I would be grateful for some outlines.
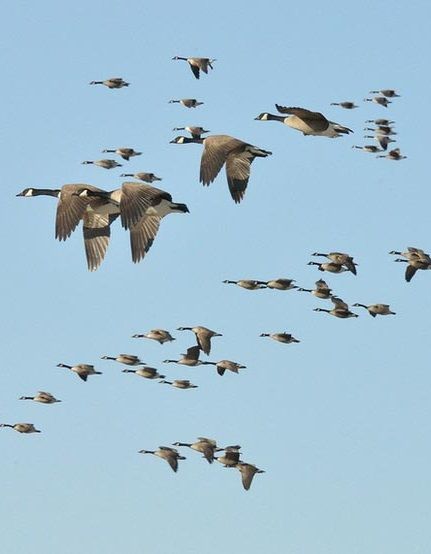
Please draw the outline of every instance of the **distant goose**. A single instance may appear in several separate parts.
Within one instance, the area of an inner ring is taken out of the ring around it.
[[[258,281],[259,284],[263,285],[267,288],[279,290],[289,290],[299,288],[293,284],[296,281],[293,279],[280,278],[267,281]]]
[[[193,327],[180,327],[176,330],[184,331],[182,330],[190,330],[195,334],[198,346],[205,354],[209,355],[211,348],[211,338],[216,337],[223,336],[219,333],[202,326],[195,326]]]
[[[408,259],[416,259],[421,260],[427,262],[431,262],[431,258],[429,254],[425,253],[424,250],[414,247],[408,247],[405,252],[397,251],[392,251],[388,253],[392,255],[402,256]]]
[[[353,257],[348,254],[339,252],[321,253],[316,252],[311,255],[315,256],[319,256],[326,257],[333,262],[337,264],[340,264],[344,266],[351,272],[355,275],[357,274],[356,267],[357,264],[353,261]]]
[[[36,429],[32,423],[25,423],[7,424],[1,423],[0,427],[9,427],[17,431],[18,432],[27,434],[32,433],[40,433],[41,431]]]
[[[309,292],[314,296],[318,298],[325,299],[329,299],[331,296],[332,289],[330,289],[326,282],[322,279],[319,279],[319,280],[315,282],[316,287],[313,291],[312,289],[299,288],[296,290],[301,291]]]
[[[397,131],[396,133],[393,128],[389,125],[377,125],[377,127],[376,128],[366,127],[365,126],[364,131],[367,130],[372,131],[376,134],[385,135],[389,136],[392,135],[397,135]]]
[[[408,259],[398,258],[393,261],[397,262],[401,262],[408,263],[405,273],[405,280],[409,283],[418,270],[431,270],[431,260],[429,261],[425,258],[416,258],[412,257]]]
[[[116,167],[120,167],[123,165],[121,164],[120,164],[114,160],[110,159],[101,159],[103,160],[89,161],[83,161],[82,164],[85,165],[92,164],[107,169],[111,169]]]
[[[378,304],[366,305],[358,303],[356,303],[351,306],[356,307],[362,307],[368,310],[369,314],[373,317],[376,317],[376,315],[396,315],[396,313],[391,311],[389,305],[380,303]]]
[[[163,345],[165,342],[170,342],[176,340],[168,331],[161,329],[153,329],[146,333],[142,334],[134,334],[131,338],[147,338],[156,341]]]
[[[396,161],[400,160],[405,159],[408,157],[406,156],[401,155],[401,152],[399,148],[397,148],[392,150],[387,154],[385,155],[379,155],[376,157],[381,158],[385,158]]]
[[[193,384],[188,380],[177,380],[171,381],[163,380],[159,383],[168,384],[179,389],[183,389],[198,388],[198,386]]]
[[[163,446],[159,446],[159,450],[153,451],[143,449],[139,451],[139,453],[148,454],[152,454],[161,458],[167,461],[174,472],[177,472],[178,468],[178,460],[185,460],[186,458],[180,455],[177,450],[169,447]]]
[[[198,437],[197,441],[193,443],[189,443],[177,442],[173,443],[173,446],[183,446],[188,447],[194,450],[203,454],[205,459],[210,463],[213,463],[214,459],[214,454],[217,449],[216,440],[210,439],[203,437]]]
[[[240,449],[233,447],[226,447],[225,452],[223,456],[214,457],[215,460],[222,464],[226,467],[235,467],[240,461]]]
[[[178,360],[174,360],[170,359],[164,360],[164,363],[176,363],[187,366],[192,367],[199,365],[202,365],[203,362],[199,360],[199,355],[201,350],[199,346],[197,345],[188,348],[185,354],[182,354],[183,357]]]
[[[198,126],[189,126],[185,127],[179,127],[173,128],[173,131],[180,131],[184,130],[187,131],[191,134],[192,138],[200,138],[202,134],[209,133],[210,131],[203,128],[204,127]]]
[[[200,105],[204,104],[204,103],[195,99],[182,99],[176,100],[174,99],[169,101],[169,103],[179,103],[185,107],[190,108],[195,108]]]
[[[126,354],[119,354],[119,355],[115,357],[107,356],[105,355],[100,358],[102,359],[116,361],[122,364],[133,366],[142,365],[140,364],[145,364],[145,362],[141,361],[138,356],[134,355]]]
[[[391,125],[395,123],[396,122],[391,120],[380,118],[376,119],[373,119],[364,121],[367,123],[373,123],[379,126],[381,125],[383,126],[387,126]]]
[[[23,400],[31,400],[44,404],[50,404],[54,403],[61,402],[61,400],[56,399],[51,393],[42,391],[39,391],[36,395],[32,397],[28,396],[22,396],[18,399]]]
[[[286,125],[303,133],[303,135],[322,136],[333,138],[353,132],[352,130],[337,123],[327,120],[325,116],[319,112],[313,112],[309,110],[297,107],[286,107],[275,104],[277,110],[283,114],[288,114],[288,116],[280,116],[267,113],[262,113],[254,119],[264,121],[268,121],[272,120],[281,122]]]
[[[266,284],[263,284],[263,282],[255,280],[250,280],[242,279],[237,281],[229,280],[224,280],[223,283],[230,284],[235,284],[238,286],[247,290],[255,290],[267,288]]]
[[[174,60],[182,60],[187,61],[196,79],[200,79],[200,70],[207,74],[208,72],[208,68],[213,69],[212,63],[216,61],[215,59],[206,58],[198,57],[184,57],[176,56],[171,59]]]
[[[376,153],[384,151],[378,147],[379,146],[371,145],[367,145],[361,146],[353,145],[352,148],[356,149],[360,149],[366,152],[371,153]]]
[[[265,473],[265,471],[258,468],[254,465],[247,463],[243,462],[239,462],[235,467],[241,472],[242,483],[245,490],[249,490],[253,479],[255,474],[260,473]]]
[[[138,152],[133,149],[134,148],[120,147],[122,148],[112,149],[105,149],[101,152],[104,153],[115,153],[124,159],[128,161],[131,157],[138,156],[142,154],[142,152]]]
[[[313,265],[318,266],[319,271],[327,271],[333,273],[340,273],[344,272],[349,271],[348,269],[341,264],[333,262],[321,263],[311,261],[306,265]]]
[[[76,373],[82,380],[87,381],[88,376],[93,375],[98,375],[103,373],[95,370],[93,365],[87,364],[78,364],[74,366],[66,365],[68,364],[59,363],[56,367],[67,368]]]
[[[374,138],[379,144],[381,146],[382,150],[386,151],[389,144],[395,142],[397,142],[393,139],[392,139],[388,136],[381,134],[378,133],[373,136],[367,135],[363,137],[366,138]]]
[[[380,94],[384,96],[385,97],[391,98],[394,97],[399,97],[400,95],[396,93],[397,92],[393,89],[381,89],[383,90],[371,91],[368,93],[373,94]]]
[[[146,367],[142,367],[135,370],[131,369],[123,369],[122,372],[127,373],[133,373],[141,377],[149,379],[164,379],[166,375],[162,375],[158,373],[157,369],[156,369],[152,367],[144,366]]]
[[[268,337],[276,341],[287,344],[294,343],[300,343],[300,341],[292,336],[291,334],[284,332],[280,332],[278,333],[262,333],[261,332],[260,337]]]
[[[129,86],[130,83],[124,81],[122,78],[118,77],[114,77],[101,81],[92,81],[88,84],[93,85],[101,84],[111,89],[116,89]]]
[[[151,183],[155,181],[160,181],[163,179],[158,177],[153,173],[141,172],[137,172],[139,173],[129,174],[121,174],[120,177],[134,177],[134,178],[147,183]]]
[[[376,96],[378,97],[368,98],[364,98],[364,101],[371,102],[375,103],[382,106],[387,107],[391,102],[387,100],[387,98],[383,96]]]
[[[240,368],[245,370],[246,366],[240,364],[229,360],[222,360],[217,362],[213,362],[207,361],[203,362],[202,361],[203,365],[212,365],[216,366],[217,372],[220,376],[223,376],[226,370],[236,373],[239,373]]]
[[[348,101],[338,102],[340,103],[334,102],[329,105],[339,106],[345,109],[352,109],[360,107],[356,105],[355,106],[354,102]]]
[[[347,318],[358,317],[358,315],[354,313],[349,310],[348,304],[338,297],[332,296],[331,299],[335,306],[332,310],[329,310],[321,308],[315,308],[314,311],[319,312],[325,312],[338,318]]]

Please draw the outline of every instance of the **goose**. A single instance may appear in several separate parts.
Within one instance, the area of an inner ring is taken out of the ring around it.
[[[208,68],[213,69],[212,63],[216,61],[216,59],[205,58],[199,57],[184,57],[176,56],[171,59],[174,60],[182,60],[187,61],[196,79],[200,79],[200,70],[207,74],[208,72]]]
[[[266,286],[263,288],[268,288],[278,290],[289,290],[299,288],[292,283],[297,282],[293,279],[279,278],[267,281],[258,281],[258,283]]]
[[[310,261],[307,265],[313,265],[318,266],[319,271],[327,271],[333,273],[340,273],[348,271],[347,267],[345,267],[341,264],[333,262],[330,262],[322,263]]]
[[[63,363],[59,363],[56,367],[67,368],[76,373],[81,380],[87,381],[88,376],[93,375],[98,375],[103,373],[95,370],[93,365],[87,364],[79,364],[72,366]]]
[[[183,460],[187,459],[183,456],[181,456],[177,450],[173,448],[164,446],[159,446],[158,450],[154,451],[142,449],[137,452],[144,454],[152,454],[166,460],[174,472],[177,472],[178,468],[178,460]]]
[[[356,307],[362,307],[368,310],[369,313],[372,317],[376,317],[376,315],[396,315],[396,313],[391,311],[389,306],[390,305],[378,303],[380,304],[365,305],[360,303],[356,303],[351,306]]]
[[[184,357],[178,360],[167,359],[162,363],[176,363],[192,367],[203,364],[203,362],[199,360],[199,356],[201,349],[198,345],[196,345],[188,348],[185,354],[180,354]]]
[[[368,102],[372,102],[385,107],[389,107],[388,106],[391,102],[387,100],[387,98],[383,96],[376,96],[378,97],[368,98],[364,98],[364,101]]]
[[[354,313],[349,310],[348,304],[338,297],[332,296],[331,300],[336,306],[331,310],[320,308],[316,308],[312,311],[321,312],[325,312],[338,318],[347,318],[358,317],[358,315]]]
[[[144,172],[137,172],[139,173],[129,174],[121,174],[120,177],[132,177],[141,181],[148,183],[152,183],[155,181],[160,181],[163,179],[159,177],[157,177],[154,173]]]
[[[163,345],[165,342],[170,342],[176,340],[168,331],[161,329],[153,329],[146,333],[142,334],[134,334],[131,338],[147,338],[156,341]]]
[[[82,218],[83,224],[83,233],[87,263],[89,271],[95,271],[103,261],[109,244],[110,236],[110,226],[119,214],[119,209],[106,209],[105,202],[95,197],[86,199],[79,197],[79,193],[89,189],[96,191],[102,190],[87,184],[66,184],[60,189],[45,189],[27,188],[15,196],[27,197],[42,196],[50,196],[58,198],[56,217],[55,238],[61,241],[66,240],[76,228]]]
[[[235,467],[241,472],[242,483],[245,490],[249,490],[253,479],[255,474],[260,473],[265,473],[265,471],[256,467],[256,466],[248,463],[242,462],[238,462]]]
[[[371,145],[366,145],[362,146],[354,145],[351,147],[355,149],[360,149],[366,152],[371,153],[376,153],[384,151],[378,147],[379,146]]]
[[[128,87],[131,83],[126,82],[120,77],[114,77],[101,81],[92,81],[88,84],[92,85],[96,85],[101,84],[111,89],[116,89],[124,87]]]
[[[176,330],[184,331],[185,330],[189,330],[195,333],[197,343],[199,347],[205,354],[209,355],[211,348],[211,338],[216,337],[223,336],[219,333],[202,326],[195,326],[193,327],[180,327]]]
[[[123,159],[128,161],[131,157],[138,156],[142,154],[142,152],[135,151],[133,148],[123,147],[119,148],[113,149],[106,149],[102,150],[102,153],[114,153],[118,155]]]
[[[431,260],[429,261],[425,259],[421,258],[416,258],[412,257],[408,259],[398,258],[393,261],[398,262],[403,262],[408,263],[405,273],[405,280],[409,283],[417,271],[418,270],[431,270]]]
[[[120,167],[123,165],[121,164],[120,164],[114,160],[110,159],[101,159],[103,160],[89,161],[85,161],[81,162],[81,164],[86,165],[92,164],[106,169],[111,169],[116,167]]]
[[[193,384],[188,380],[175,380],[173,381],[161,380],[160,383],[167,384],[179,389],[185,389],[198,388],[198,386]]]
[[[300,343],[300,340],[299,340],[295,338],[290,334],[286,332],[280,332],[276,333],[262,333],[258,336],[263,337],[268,337],[276,341],[287,344],[294,343]]]
[[[352,130],[337,123],[327,120],[325,116],[319,112],[313,112],[309,110],[297,107],[286,107],[276,104],[276,109],[283,114],[289,114],[286,116],[280,116],[267,113],[262,113],[254,119],[264,121],[272,120],[281,122],[288,126],[301,132],[305,135],[320,136],[325,136],[331,138],[339,137],[343,134],[350,134]]]
[[[212,365],[216,366],[217,372],[220,376],[223,376],[226,370],[239,374],[239,369],[244,369],[247,367],[236,362],[228,360],[221,360],[217,362],[213,362],[207,361],[203,362],[203,365]]]
[[[217,449],[216,440],[210,439],[203,437],[198,437],[197,441],[193,443],[189,443],[177,442],[173,443],[173,446],[183,446],[188,447],[194,450],[203,454],[205,459],[211,464],[214,460],[214,454]]]
[[[421,249],[419,249],[415,247],[408,247],[406,251],[404,252],[396,251],[392,251],[388,253],[392,255],[402,256],[410,260],[411,259],[418,259],[427,262],[431,262],[431,257]]]
[[[263,284],[263,282],[255,280],[250,280],[242,279],[237,281],[229,280],[224,280],[223,283],[230,284],[234,284],[243,288],[247,290],[255,290],[267,288],[266,284]]]
[[[381,126],[379,125],[386,126],[391,125],[395,123],[395,121],[390,120],[382,118],[380,118],[376,119],[366,120],[365,123],[373,123],[376,125]]]
[[[357,274],[356,267],[357,264],[353,261],[353,257],[348,254],[339,252],[321,253],[316,252],[311,255],[318,256],[327,257],[330,261],[335,263],[340,264],[346,267],[348,271],[352,272],[355,276]]]
[[[389,144],[393,142],[397,142],[395,140],[390,138],[389,136],[377,133],[373,136],[367,135],[364,136],[364,138],[373,138],[378,142],[381,147],[383,151],[386,151]]]
[[[384,155],[379,155],[376,157],[381,158],[385,158],[396,161],[404,159],[408,158],[406,157],[408,156],[401,155],[401,152],[399,148],[398,148],[391,150],[388,154]]]
[[[225,452],[223,456],[214,457],[215,460],[224,465],[224,467],[235,467],[240,461],[240,453],[239,448],[233,447],[226,447],[224,450]]]
[[[397,134],[390,125],[377,125],[377,127],[375,128],[369,127],[365,127],[364,130],[365,131],[367,130],[375,132],[375,134],[388,135],[397,135]]]
[[[122,364],[133,366],[142,365],[140,364],[145,364],[145,362],[141,361],[138,356],[134,355],[126,354],[119,354],[118,356],[114,357],[109,356],[105,355],[101,357],[101,359],[108,360],[116,361]]]
[[[334,102],[329,105],[339,106],[345,109],[354,109],[360,107],[356,105],[355,104],[355,103],[351,101],[338,102],[340,103]]]
[[[326,282],[322,279],[319,279],[319,280],[315,282],[316,288],[312,290],[312,289],[299,288],[296,290],[301,291],[309,292],[314,296],[321,299],[329,299],[331,296],[332,289],[330,289]]]
[[[40,433],[41,431],[36,429],[33,423],[23,423],[9,424],[1,423],[0,427],[9,427],[21,433],[29,434],[30,433]]]
[[[173,99],[168,102],[170,103],[179,103],[185,107],[190,108],[195,108],[200,105],[204,104],[204,103],[195,99],[181,99],[177,100]]]
[[[211,132],[209,130],[205,130],[203,127],[199,126],[189,126],[185,127],[179,127],[173,128],[173,131],[180,131],[184,130],[187,131],[191,134],[192,138],[200,138],[202,134]]]
[[[401,96],[393,89],[384,89],[376,91],[371,91],[368,93],[373,94],[380,94],[388,98],[397,97]]]
[[[141,377],[143,377],[149,379],[164,379],[166,375],[162,375],[158,373],[157,369],[156,369],[152,367],[144,366],[146,367],[142,367],[135,370],[126,368],[122,370],[122,372],[127,373],[133,373]]]
[[[22,396],[18,399],[23,400],[31,400],[44,404],[50,404],[54,403],[61,402],[61,400],[55,398],[51,393],[42,391],[38,391],[38,393],[34,396]]]

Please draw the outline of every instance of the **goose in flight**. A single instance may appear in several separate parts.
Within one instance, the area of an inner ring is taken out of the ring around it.
[[[407,157],[407,156],[402,155],[400,150],[401,149],[398,148],[391,150],[385,155],[378,155],[377,158],[386,158],[390,160],[397,161],[408,158]]]
[[[384,151],[378,147],[379,146],[373,145],[366,145],[362,146],[354,145],[351,147],[355,149],[360,149],[368,153],[376,153]]]
[[[166,375],[163,375],[159,374],[156,368],[145,366],[146,367],[142,367],[135,370],[126,368],[122,370],[122,372],[127,373],[133,373],[136,375],[149,379],[164,379]]]
[[[285,343],[285,344],[296,343],[300,343],[300,340],[296,339],[292,334],[284,332],[280,332],[278,333],[262,333],[261,332],[260,337],[268,337],[278,342]]]
[[[175,380],[173,381],[161,380],[160,383],[167,384],[179,389],[184,389],[198,388],[198,386],[193,384],[188,380]]]
[[[114,357],[105,355],[100,358],[102,359],[116,361],[119,363],[131,366],[135,366],[143,364],[145,364],[145,362],[141,361],[138,356],[129,354],[119,354],[118,356]]]
[[[200,71],[203,71],[206,75],[208,72],[208,68],[213,69],[212,63],[216,61],[216,59],[205,58],[201,57],[188,57],[174,56],[171,60],[182,60],[187,61],[196,79],[200,79]]]
[[[398,262],[403,262],[408,264],[406,268],[405,275],[405,281],[410,282],[418,270],[431,270],[431,260],[427,254],[423,257],[411,257],[407,259],[403,258],[398,258],[393,261]]]
[[[183,446],[188,447],[194,450],[203,454],[205,459],[211,464],[214,460],[214,453],[220,449],[218,448],[215,440],[202,437],[198,437],[197,441],[193,443],[189,443],[177,442],[173,443],[173,446]]]
[[[120,164],[116,161],[111,159],[101,159],[103,160],[89,161],[89,160],[81,162],[81,164],[86,165],[94,165],[107,169],[111,169],[117,167],[122,167],[122,164]]]
[[[254,465],[248,463],[242,462],[238,462],[235,467],[241,472],[242,483],[245,490],[249,490],[253,479],[256,473],[265,473],[265,471],[258,468]]]
[[[166,460],[174,472],[177,472],[178,468],[178,460],[185,460],[186,458],[180,455],[176,449],[164,446],[159,446],[159,450],[152,451],[143,449],[139,451],[139,453],[148,454],[152,454]]]
[[[312,311],[321,312],[325,312],[338,318],[347,318],[358,317],[358,315],[350,311],[348,304],[338,297],[332,296],[331,299],[335,307],[331,310],[320,308],[316,308]]]
[[[195,108],[200,105],[204,104],[204,103],[195,99],[173,99],[168,102],[170,103],[179,103],[185,107],[190,108]]]
[[[384,89],[380,90],[377,90],[371,91],[368,93],[373,94],[380,94],[387,98],[400,97],[400,95],[396,93],[397,92],[393,89]]]
[[[32,433],[40,433],[41,431],[36,429],[33,423],[23,423],[9,424],[1,423],[0,427],[9,427],[17,431],[18,432],[27,434]]]
[[[199,347],[205,354],[209,355],[211,348],[211,338],[216,337],[223,336],[219,333],[202,326],[195,326],[193,327],[180,327],[176,330],[184,331],[185,330],[189,330],[195,333],[197,343]]]
[[[170,342],[176,340],[167,330],[159,329],[152,329],[146,333],[140,334],[134,334],[131,338],[147,338],[159,342],[159,344],[163,344],[166,342]]]
[[[234,284],[243,288],[247,290],[255,290],[267,288],[266,283],[264,285],[261,281],[245,279],[241,279],[237,281],[231,280],[224,280],[223,283],[230,284]]]
[[[130,174],[132,173],[126,174],[120,174],[120,177],[132,177],[146,183],[152,183],[155,181],[161,181],[162,179],[157,176],[153,173],[149,172],[136,172],[138,173]]]
[[[369,314],[373,317],[376,317],[376,315],[396,315],[396,313],[391,311],[389,305],[380,303],[378,304],[366,305],[359,303],[355,303],[351,306],[356,307],[362,307],[368,310]]]
[[[233,372],[238,374],[240,369],[244,369],[247,367],[236,362],[229,360],[221,360],[217,362],[212,362],[208,361],[202,362],[204,366],[205,365],[212,365],[216,366],[217,373],[221,376],[223,376],[226,370]]]
[[[109,88],[110,89],[118,89],[124,87],[128,87],[130,83],[126,82],[120,77],[114,77],[101,81],[92,81],[88,84],[92,85],[96,85],[100,84],[105,86]]]
[[[346,268],[355,275],[357,274],[356,267],[357,264],[353,261],[353,257],[348,254],[339,252],[321,253],[316,252],[311,255],[318,256],[327,257],[330,261],[335,263],[340,264]]]
[[[280,290],[284,291],[298,288],[295,284],[294,286],[295,279],[279,278],[278,279],[274,279],[267,281],[258,281],[257,283],[264,286],[264,288],[268,288],[276,290]]]
[[[180,131],[184,130],[190,133],[193,139],[194,138],[200,138],[202,134],[209,133],[210,131],[203,128],[204,127],[198,126],[189,126],[185,127],[179,127],[173,128],[173,131]]]
[[[58,363],[57,367],[65,368],[69,369],[77,374],[82,380],[87,381],[88,375],[98,375],[103,373],[95,370],[93,365],[87,364],[79,364],[72,366],[62,363]]]
[[[138,156],[142,154],[142,152],[135,151],[133,148],[123,147],[119,148],[113,149],[106,149],[102,150],[102,153],[114,153],[118,155],[124,159],[125,160],[130,160],[130,157]]]
[[[351,101],[345,101],[341,102],[334,102],[329,105],[339,106],[345,109],[354,109],[360,107],[356,105],[355,104],[355,103]]]
[[[32,397],[30,396],[22,396],[18,399],[23,400],[31,400],[44,404],[49,404],[61,402],[61,400],[56,399],[51,393],[42,391],[39,391],[36,395]]]
[[[323,279],[319,279],[319,280],[315,282],[316,287],[315,289],[311,289],[299,288],[296,290],[301,291],[310,292],[312,295],[318,298],[325,299],[329,299],[331,296],[332,291],[327,284]]]
[[[183,357],[178,360],[167,359],[162,363],[176,363],[187,366],[192,367],[203,364],[203,362],[199,360],[199,356],[201,349],[199,345],[196,345],[188,348],[185,354],[182,354]]]
[[[372,98],[364,98],[364,101],[368,102],[372,102],[382,106],[385,107],[389,107],[387,106],[391,103],[386,97],[382,96],[376,96]]]

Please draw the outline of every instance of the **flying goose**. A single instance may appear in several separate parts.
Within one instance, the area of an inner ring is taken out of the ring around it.
[[[397,134],[390,125],[377,125],[377,127],[375,128],[369,127],[365,127],[364,130],[365,131],[367,130],[375,132],[375,134],[386,135],[397,135]]]
[[[116,89],[129,86],[130,83],[126,82],[120,77],[113,77],[102,81],[92,81],[88,84],[93,85],[101,84],[111,89]]]
[[[306,265],[313,265],[318,266],[319,271],[327,271],[333,273],[340,273],[348,271],[350,271],[345,267],[341,264],[333,262],[320,263],[311,261]]]
[[[30,433],[40,433],[41,431],[36,429],[32,423],[23,423],[9,424],[1,423],[0,427],[9,427],[21,433],[29,434]]]
[[[289,290],[299,288],[292,283],[297,282],[293,279],[279,278],[278,279],[274,279],[267,281],[257,281],[261,285],[265,285],[264,289],[265,288],[280,290]]]
[[[265,473],[265,471],[258,468],[254,465],[248,463],[242,462],[238,462],[235,467],[241,472],[242,483],[245,490],[249,490],[253,479],[256,473]]]
[[[380,304],[365,305],[360,303],[355,303],[351,306],[356,307],[362,307],[368,310],[369,314],[373,317],[376,317],[376,315],[396,315],[396,313],[391,311],[389,306],[390,305],[378,303]]]
[[[346,267],[348,271],[352,272],[355,276],[357,274],[356,267],[357,264],[353,261],[353,257],[348,254],[339,252],[321,253],[316,252],[311,255],[318,256],[327,257],[330,261],[341,265]]]
[[[178,460],[183,460],[187,459],[183,456],[181,456],[177,450],[173,448],[164,446],[159,446],[159,450],[153,451],[143,449],[139,451],[139,453],[148,454],[152,454],[161,458],[167,461],[174,472],[177,472],[178,468]]]
[[[111,169],[116,167],[120,167],[123,165],[121,164],[120,164],[114,160],[110,159],[101,159],[103,160],[90,161],[86,161],[80,162],[84,165],[92,164],[107,169]]]
[[[217,362],[206,361],[202,362],[204,366],[205,365],[212,365],[216,366],[217,372],[220,376],[223,376],[226,370],[236,373],[239,373],[239,369],[244,369],[247,367],[241,364],[228,360],[221,360]]]
[[[371,102],[375,103],[382,106],[387,107],[391,102],[387,100],[387,98],[383,96],[376,96],[378,97],[368,98],[364,98],[364,101]]]
[[[138,156],[142,154],[142,152],[135,151],[133,148],[123,147],[119,148],[113,149],[106,149],[102,150],[102,153],[115,153],[124,159],[128,161],[131,157]]]
[[[382,149],[382,150],[386,151],[389,144],[396,141],[388,136],[383,134],[376,133],[374,136],[369,135],[365,135],[364,138],[373,138],[378,142]]]
[[[191,134],[192,138],[200,138],[202,134],[210,132],[209,130],[205,130],[203,127],[199,126],[189,126],[185,127],[179,127],[173,128],[173,131],[180,131],[184,130],[189,132]]]
[[[198,57],[184,57],[176,56],[171,59],[174,60],[182,60],[187,61],[196,79],[200,79],[200,70],[207,74],[208,72],[208,68],[213,69],[212,63],[216,61],[215,59],[206,58]]]
[[[408,259],[398,258],[393,261],[398,262],[403,262],[408,263],[405,273],[405,280],[409,283],[417,271],[418,270],[431,270],[431,260],[428,260],[425,258],[416,257],[418,258],[411,257]]]
[[[74,366],[66,365],[68,364],[59,363],[56,367],[67,368],[76,373],[82,380],[87,381],[88,375],[98,375],[103,373],[95,370],[93,365],[87,364],[78,364]]]
[[[380,125],[384,126],[388,126],[393,124],[396,122],[394,121],[382,118],[379,118],[377,119],[366,120],[365,123],[373,123],[376,125],[380,126]]]
[[[351,101],[338,102],[340,103],[334,102],[329,105],[339,106],[345,109],[352,109],[360,107],[356,105],[355,104],[355,103]]]
[[[162,375],[158,373],[157,369],[153,368],[154,367],[144,366],[146,367],[142,367],[135,370],[126,368],[122,370],[122,372],[127,373],[133,373],[139,376],[149,379],[164,379],[166,375]]]
[[[312,289],[299,288],[296,290],[301,291],[310,292],[312,295],[318,298],[325,299],[329,299],[331,296],[332,289],[330,289],[326,282],[323,279],[319,279],[319,280],[315,282],[316,288],[312,290]]]
[[[176,340],[168,331],[161,329],[153,329],[146,333],[142,334],[134,334],[131,338],[146,338],[154,340],[162,344]]]
[[[401,96],[393,89],[381,89],[383,90],[371,91],[368,93],[373,94],[380,94],[388,98],[397,97]]]
[[[179,389],[185,389],[198,388],[198,386],[193,384],[188,380],[175,380],[173,381],[161,380],[160,383],[167,384]]]
[[[177,442],[173,443],[173,446],[185,446],[203,454],[208,463],[213,463],[214,459],[214,453],[218,450],[215,440],[202,437],[198,437],[197,441],[193,443],[189,443]]]
[[[276,341],[287,344],[294,343],[300,343],[300,340],[299,340],[295,338],[290,334],[286,332],[280,332],[276,333],[262,333],[258,336],[263,337],[268,337]]]
[[[101,359],[110,360],[116,361],[122,364],[133,366],[142,365],[140,364],[145,364],[145,362],[141,361],[138,356],[134,355],[126,354],[119,354],[118,356],[114,357],[109,356],[105,355],[101,357]]]
[[[204,104],[204,103],[195,99],[181,99],[177,100],[173,99],[168,102],[170,103],[179,103],[185,107],[190,108],[195,108],[200,105]]]
[[[358,315],[354,313],[349,310],[348,304],[338,297],[332,296],[331,299],[335,306],[332,310],[329,310],[321,308],[316,308],[312,311],[325,312],[338,318],[347,318],[358,317]]]
[[[223,450],[225,451],[223,456],[214,457],[215,460],[224,465],[224,467],[235,467],[240,461],[240,449],[236,447],[227,447]]]
[[[31,400],[44,404],[50,404],[54,403],[61,402],[61,400],[56,399],[51,393],[42,391],[38,391],[38,393],[34,396],[33,397],[29,396],[22,396],[18,399],[23,400]]]
[[[250,280],[242,279],[237,281],[229,280],[224,280],[223,283],[230,284],[235,284],[247,290],[254,290],[267,288],[266,284],[263,284],[263,282],[255,280]]]
[[[280,116],[267,113],[261,113],[255,120],[267,121],[270,120],[279,121],[292,128],[302,132],[303,135],[324,136],[331,138],[339,137],[343,134],[350,134],[352,130],[337,123],[327,120],[325,116],[319,112],[313,112],[309,110],[297,107],[285,107],[275,104],[277,110],[283,114],[289,114],[286,116]]]
[[[199,347],[205,354],[209,355],[211,348],[211,338],[221,336],[223,335],[219,333],[202,326],[195,326],[193,327],[180,327],[176,330],[184,331],[185,330],[189,330],[195,333],[197,343]]]
[[[396,251],[392,251],[388,253],[392,255],[402,256],[410,260],[411,259],[418,259],[427,262],[431,262],[431,257],[421,249],[414,247],[408,247],[406,251],[404,252]]]
[[[196,345],[188,348],[185,354],[180,354],[184,357],[178,360],[174,360],[170,359],[164,360],[164,363],[176,363],[192,367],[203,364],[203,362],[199,360],[199,355],[201,350],[200,346]]]
[[[158,177],[153,173],[145,172],[137,172],[139,173],[129,174],[121,174],[120,177],[132,177],[139,180],[147,183],[151,183],[155,181],[160,181],[163,179]]]
[[[392,150],[387,154],[385,155],[379,155],[376,157],[381,158],[385,158],[396,161],[400,160],[405,159],[408,157],[406,156],[401,155],[401,152],[399,148],[397,148]]]
[[[378,147],[379,146],[371,145],[366,145],[362,146],[354,145],[351,147],[355,149],[360,149],[366,152],[371,153],[376,153],[384,151]]]

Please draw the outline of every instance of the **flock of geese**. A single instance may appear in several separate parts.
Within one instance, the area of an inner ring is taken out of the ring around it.
[[[88,269],[93,272],[100,266],[108,248],[112,223],[119,217],[123,228],[129,231],[132,260],[136,263],[143,259],[154,242],[162,219],[172,213],[189,213],[186,203],[174,202],[169,192],[153,187],[153,183],[162,179],[151,172],[127,172],[120,177],[131,177],[141,182],[125,182],[117,189],[107,191],[86,183],[67,184],[55,189],[28,187],[16,195],[22,197],[49,196],[56,198],[55,239],[66,241],[82,222],[84,243]],[[211,185],[224,166],[229,191],[234,203],[239,204],[244,198],[250,177],[251,165],[255,158],[265,158],[271,155],[270,151],[229,135],[207,135],[210,131],[201,126],[174,127],[173,131],[186,131],[191,136],[178,136],[169,142],[176,144],[200,143],[203,147],[200,164],[199,181],[205,186]],[[154,455],[166,461],[175,473],[178,469],[178,461],[186,459],[175,447],[187,447],[201,454],[211,465],[215,459],[226,467],[239,469],[243,486],[248,491],[255,474],[264,472],[255,465],[241,460],[240,445],[218,447],[215,440],[199,436],[193,443],[177,442],[153,450],[141,449],[140,453]],[[321,113],[300,107],[292,107],[275,104],[278,114],[263,112],[254,118],[258,121],[277,121],[305,135],[334,138],[353,133],[352,129],[328,119]],[[292,278],[275,278],[267,281],[254,279],[224,280],[225,284],[232,284],[251,291],[265,289],[306,292],[321,300],[331,300],[333,307],[329,309],[317,307],[313,311],[322,312],[343,319],[358,317],[343,300],[334,294],[326,281],[318,278],[314,288],[299,287]],[[165,359],[164,363],[193,367],[203,365],[213,365],[221,377],[227,372],[238,373],[247,366],[232,360],[207,361],[199,359],[201,352],[210,355],[212,340],[222,334],[202,326],[177,328],[194,333],[197,342],[177,359]],[[169,380],[156,368],[149,366],[136,355],[120,354],[116,356],[103,355],[102,359],[117,362],[126,366],[121,371],[184,390],[199,388],[188,379]],[[307,262],[322,272],[338,274],[347,272],[357,276],[357,264],[350,254],[339,252],[314,252],[313,256],[327,259]],[[431,269],[431,257],[421,249],[410,247],[404,252],[392,251],[396,262],[406,262],[405,280],[409,282],[418,270]],[[387,150],[388,145],[394,141],[393,120],[379,118],[365,121],[377,127],[365,129],[372,131],[380,147],[369,145],[352,147],[376,154]],[[174,56],[173,60],[187,62],[195,78],[200,79],[202,73],[208,74],[216,60],[209,58]],[[81,363],[73,365],[60,363],[56,366],[70,370],[85,382],[89,376],[102,374],[93,365]],[[153,329],[133,337],[153,340],[162,345],[176,340],[168,330]],[[369,305],[357,302],[351,306],[366,309],[372,317],[390,315],[395,315],[388,304],[378,303]],[[399,96],[394,89],[384,89],[370,92],[379,96],[363,99],[386,108],[391,102],[387,99]],[[131,147],[105,148],[102,152],[114,154],[126,162],[142,154]],[[263,332],[259,335],[284,344],[301,343],[290,332]],[[19,400],[31,400],[45,405],[62,402],[49,392],[39,391],[35,396],[21,396]],[[102,85],[110,89],[120,89],[131,85],[119,76],[100,81],[92,81],[90,85]],[[23,434],[41,433],[32,423],[1,423],[0,427],[9,427]],[[111,169],[124,165],[114,159],[84,160],[82,164]],[[169,100],[188,108],[196,108],[204,102],[192,98]],[[405,159],[398,148],[382,156],[392,160]],[[347,110],[359,108],[353,101],[331,103]]]

